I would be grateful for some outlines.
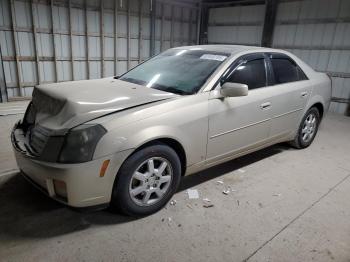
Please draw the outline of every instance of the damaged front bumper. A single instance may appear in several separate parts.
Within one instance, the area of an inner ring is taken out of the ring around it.
[[[25,136],[18,122],[13,129],[11,135],[11,139],[17,163],[20,170],[23,176],[43,192],[55,200],[73,207],[84,207],[102,205],[110,202],[115,177],[122,163],[131,152],[128,150],[83,163],[75,164],[64,164],[44,161],[40,160],[35,156],[26,148]],[[101,168],[105,160],[110,160],[108,168],[102,177],[100,175]]]

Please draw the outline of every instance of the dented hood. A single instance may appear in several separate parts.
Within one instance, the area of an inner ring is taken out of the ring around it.
[[[111,78],[105,78],[96,80],[88,80],[41,85],[34,88],[32,103],[35,111],[35,122],[40,125],[52,129],[65,129],[70,128],[105,115],[127,109],[133,107],[151,103],[175,97],[178,95],[170,93]]]

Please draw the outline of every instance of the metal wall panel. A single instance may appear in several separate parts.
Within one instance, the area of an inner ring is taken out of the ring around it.
[[[278,5],[272,43],[273,47],[287,50],[295,54],[317,71],[328,73],[332,77],[333,89],[332,100],[330,111],[337,112],[343,114],[350,114],[350,0],[294,0],[292,1],[280,1]],[[262,34],[265,12],[265,5],[239,5],[230,7],[213,7],[209,9],[208,34],[208,43],[257,45],[261,45]]]
[[[0,38],[1,64],[5,81],[8,100],[26,99],[30,97],[34,86],[43,83],[99,78],[108,76],[119,75],[151,56],[151,14],[151,0],[26,0],[0,0]],[[155,0],[155,35],[154,53],[158,53],[171,47],[182,45],[196,44],[197,39],[197,25],[199,10],[194,4],[186,4],[181,2],[165,0]]]
[[[237,6],[229,7],[211,8],[209,11],[208,38],[208,44],[235,44],[256,45],[260,45],[265,11],[265,5],[250,5],[248,6]]]
[[[350,91],[350,1],[346,0],[304,0],[306,1],[283,2],[278,5],[277,15],[273,40],[273,47],[286,49],[299,57],[316,70],[321,72],[325,72],[332,76],[333,90],[333,101],[329,110],[343,114],[349,113]]]

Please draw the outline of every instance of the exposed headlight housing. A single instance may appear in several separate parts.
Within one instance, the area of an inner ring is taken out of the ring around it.
[[[65,139],[59,158],[59,162],[64,163],[77,163],[86,162],[92,160],[95,149],[98,142],[101,138],[107,131],[100,125],[84,124],[70,130]]]

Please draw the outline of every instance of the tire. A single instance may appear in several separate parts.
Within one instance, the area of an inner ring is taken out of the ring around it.
[[[135,217],[140,217],[149,215],[154,213],[161,209],[171,198],[178,188],[181,178],[181,165],[179,157],[173,149],[164,144],[160,143],[143,148],[131,155],[122,165],[115,180],[111,199],[111,206],[112,210],[117,210],[124,214]],[[152,173],[152,162],[154,171]]]
[[[311,145],[317,133],[319,126],[321,118],[320,119],[320,114],[317,108],[315,107],[311,107],[304,116],[301,122],[299,127],[298,132],[294,140],[290,142],[291,145],[296,148],[301,149],[305,148]],[[311,125],[309,120],[313,121],[314,118],[315,123]],[[307,121],[309,125],[310,126],[306,127],[307,123]]]

